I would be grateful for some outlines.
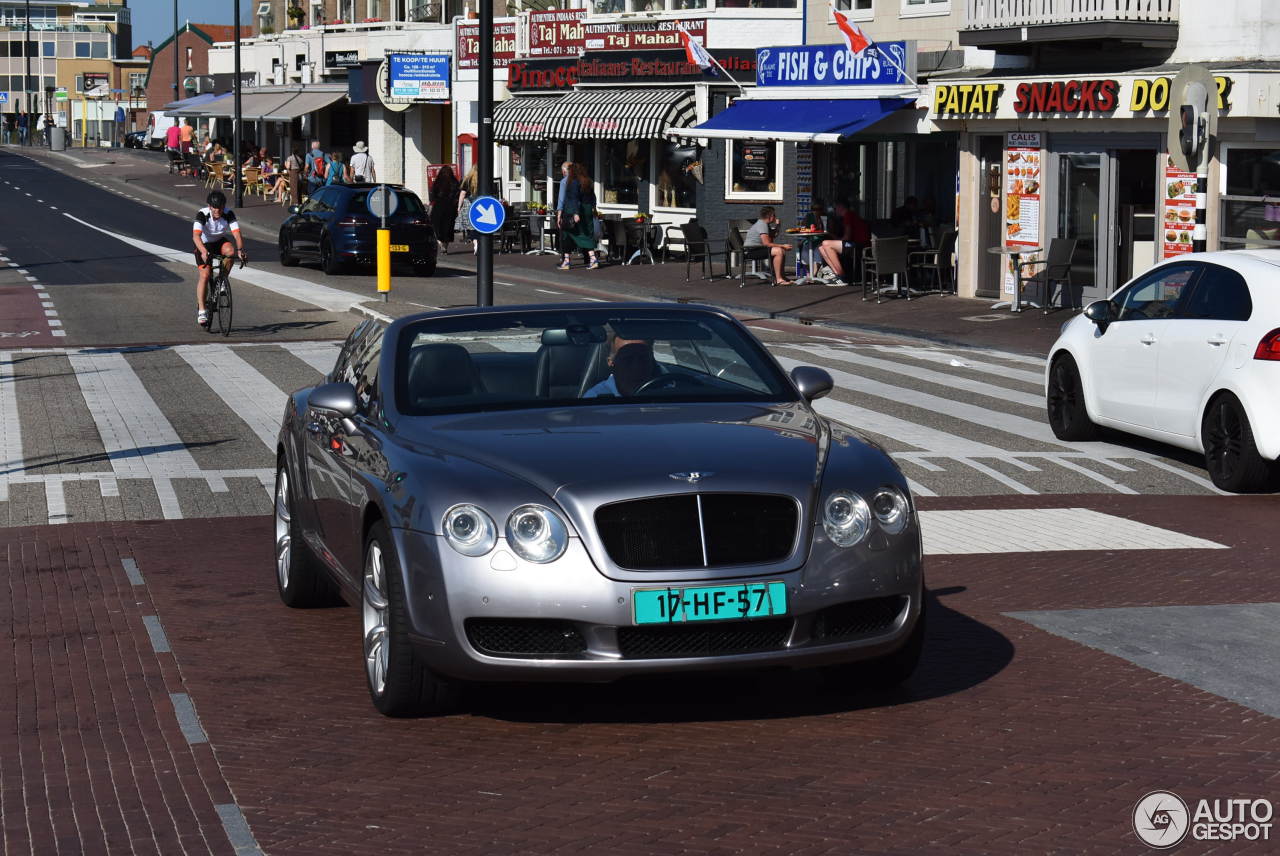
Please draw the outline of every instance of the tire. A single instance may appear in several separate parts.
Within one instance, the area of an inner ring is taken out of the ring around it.
[[[1046,406],[1049,424],[1057,439],[1068,441],[1086,441],[1096,439],[1099,430],[1088,416],[1082,383],[1076,363],[1071,356],[1064,354],[1057,357],[1051,365],[1046,400]]]
[[[1202,420],[1201,436],[1205,451],[1206,465],[1213,484],[1221,490],[1236,493],[1256,492],[1265,488],[1270,480],[1273,465],[1258,452],[1248,417],[1238,399],[1230,393],[1223,392],[1211,401]]]
[[[322,271],[327,275],[335,275],[340,273],[342,269],[342,264],[338,258],[334,250],[330,240],[327,236],[322,239],[320,246],[320,263]]]
[[[225,337],[229,336],[232,326],[233,309],[232,294],[229,283],[224,282],[220,286],[216,295],[215,304],[221,333]]]
[[[281,602],[292,608],[310,608],[329,605],[336,601],[336,593],[323,568],[303,539],[299,525],[293,515],[294,496],[286,462],[281,458],[277,468],[274,511],[275,529],[276,581]]]
[[[372,528],[366,541],[361,603],[363,636],[362,641],[366,678],[371,699],[378,712],[390,717],[408,717],[440,714],[448,711],[455,703],[455,688],[428,670],[409,640],[403,587],[393,545],[384,522],[379,521]]]
[[[886,690],[895,688],[908,680],[914,673],[922,656],[926,627],[926,602],[922,586],[921,608],[915,625],[905,644],[895,652],[873,660],[825,667],[821,671],[823,680],[829,689],[836,692],[854,693],[866,690]]]
[[[290,252],[288,242],[283,233],[279,239],[279,261],[282,266],[287,267],[293,267],[299,265],[299,259]]]

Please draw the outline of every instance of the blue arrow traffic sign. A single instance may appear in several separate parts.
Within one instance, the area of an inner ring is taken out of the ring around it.
[[[473,230],[482,234],[491,234],[499,231],[505,220],[505,209],[498,199],[488,196],[481,196],[474,200],[469,210],[468,218],[470,225]]]
[[[8,103],[8,92],[0,92],[0,103]]]

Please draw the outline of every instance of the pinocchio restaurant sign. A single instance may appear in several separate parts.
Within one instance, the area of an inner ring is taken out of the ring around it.
[[[1093,114],[1113,115],[1117,111],[1126,109],[1134,114],[1161,113],[1169,109],[1171,77],[1079,79],[1019,82],[1011,84],[988,82],[934,85],[931,113],[938,118],[962,117],[985,118],[1031,115],[1081,117]],[[1228,110],[1233,79],[1220,75],[1216,78],[1219,110]]]

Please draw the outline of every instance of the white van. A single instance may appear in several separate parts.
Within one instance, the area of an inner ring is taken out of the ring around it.
[[[178,117],[170,116],[161,111],[153,111],[149,113],[144,141],[144,147],[155,150],[163,150],[165,146],[166,134],[168,129],[173,126],[178,125],[180,121]]]

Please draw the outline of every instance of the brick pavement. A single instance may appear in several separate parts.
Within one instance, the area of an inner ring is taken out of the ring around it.
[[[637,681],[610,686],[501,687],[473,691],[461,713],[433,720],[393,721],[377,716],[367,699],[358,647],[359,617],[354,609],[288,611],[274,594],[268,518],[9,530],[9,613],[17,618],[20,688],[5,713],[19,736],[6,747],[3,816],[9,850],[44,849],[61,835],[70,849],[102,850],[108,834],[216,851],[227,848],[214,806],[240,805],[262,850],[272,853],[827,853],[1144,852],[1129,829],[1130,808],[1148,790],[1167,787],[1185,798],[1255,796],[1276,799],[1280,776],[1280,721],[1006,616],[1007,612],[1081,606],[1274,601],[1272,505],[1264,498],[1033,497],[1000,502],[1009,507],[1083,506],[1226,543],[1232,550],[944,557],[928,562],[933,607],[925,665],[904,691],[845,699],[823,693],[812,676],[775,674]],[[210,745],[187,746],[167,698],[170,692],[188,692]],[[38,668],[55,662],[53,698],[80,698],[88,688],[98,709],[43,704]],[[139,792],[119,780],[109,789],[93,751],[103,754],[109,771],[135,765]],[[153,654],[142,617],[156,614],[174,654]],[[135,556],[146,586],[132,588],[116,557]],[[987,500],[923,500],[931,508],[990,507]],[[1209,845],[1183,845],[1179,852],[1211,852]],[[1221,844],[1219,852],[1247,852],[1238,844]]]

